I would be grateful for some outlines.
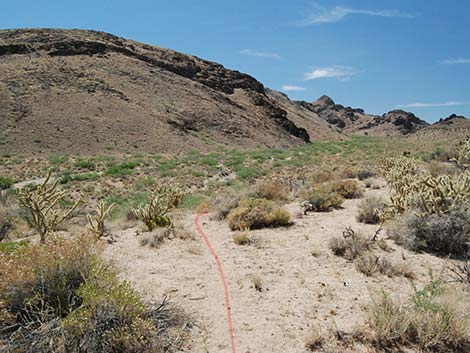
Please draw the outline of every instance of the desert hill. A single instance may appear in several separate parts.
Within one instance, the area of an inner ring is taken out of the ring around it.
[[[76,30],[22,29],[0,31],[0,129],[2,133],[3,149],[25,152],[55,151],[68,152],[99,153],[105,150],[120,152],[144,151],[175,152],[190,149],[209,149],[219,145],[236,147],[285,146],[302,144],[313,139],[328,139],[338,137],[338,132],[331,130],[325,121],[312,116],[306,129],[295,124],[291,118],[301,123],[302,118],[286,112],[267,96],[263,85],[251,76],[227,69],[218,64],[170,50],[138,43],[100,32]]]
[[[313,103],[292,101],[284,94],[267,89],[253,77],[224,67],[216,63],[163,48],[144,44],[97,31],[46,29],[19,29],[15,30],[0,30],[0,146],[3,151],[26,153],[131,153],[135,151],[164,152],[176,153],[190,149],[209,150],[223,146],[230,148],[280,147],[304,144],[313,140],[328,140],[341,139],[346,134],[360,133],[389,135],[413,132],[427,124],[410,113],[393,111],[381,117],[365,114],[363,110],[340,106],[325,96]]]

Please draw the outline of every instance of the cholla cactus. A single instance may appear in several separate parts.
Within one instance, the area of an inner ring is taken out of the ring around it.
[[[39,232],[41,243],[45,243],[47,236],[50,232],[55,231],[58,225],[71,217],[72,213],[79,205],[80,201],[75,202],[71,208],[67,210],[57,207],[59,202],[64,200],[67,192],[58,190],[58,185],[61,179],[59,178],[49,184],[52,172],[50,169],[45,180],[41,185],[31,188],[19,189],[17,193],[20,205],[29,213],[28,222]]]
[[[171,228],[173,224],[171,218],[168,214],[180,204],[185,194],[179,186],[162,186],[150,195],[150,201],[147,205],[138,207],[138,208],[132,210],[137,219],[141,219],[147,227],[149,231],[151,231],[159,227],[166,227]]]
[[[390,183],[394,191],[391,201],[387,206],[381,216],[382,219],[386,219],[391,218],[398,214],[414,209],[418,210],[418,215],[423,217],[432,214],[440,214],[445,213],[455,205],[469,203],[470,201],[470,173],[466,172],[454,177],[447,175],[434,177],[427,173],[418,170],[416,162],[401,158],[393,158],[385,160],[380,171],[381,175]]]
[[[105,227],[104,222],[109,215],[115,204],[113,203],[107,207],[106,206],[105,202],[101,201],[97,206],[96,211],[96,215],[93,216],[89,214],[86,216],[90,226],[92,232],[99,238],[100,238],[106,235],[106,231]]]
[[[468,140],[464,142],[462,146],[458,152],[456,157],[452,159],[460,168],[466,170],[470,169],[470,139],[468,139]]]

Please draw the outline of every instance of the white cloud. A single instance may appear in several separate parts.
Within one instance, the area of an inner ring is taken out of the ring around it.
[[[240,51],[240,54],[245,55],[257,57],[267,58],[274,59],[280,59],[281,57],[279,54],[270,52],[265,52],[259,51],[252,49],[244,49]]]
[[[444,64],[449,64],[447,65],[456,64],[470,64],[470,58],[464,58],[460,57],[458,58],[452,58],[439,61],[439,63]]]
[[[304,91],[307,89],[304,87],[297,86],[291,85],[286,85],[282,86],[282,91],[291,92],[300,91]]]
[[[396,17],[411,18],[415,17],[414,15],[404,12],[397,10],[375,10],[357,9],[340,6],[338,6],[328,9],[316,4],[312,13],[308,15],[305,19],[299,22],[300,25],[306,26],[318,24],[339,22],[345,18],[350,15],[363,15],[383,17]]]
[[[336,78],[341,81],[346,81],[356,74],[355,70],[352,68],[347,66],[333,65],[334,66],[320,68],[316,68],[304,74],[304,80],[312,80],[322,78]]]
[[[397,105],[397,107],[408,108],[423,108],[442,107],[461,106],[466,105],[470,105],[470,102],[469,102],[447,101],[449,102],[437,103],[431,103],[419,102],[411,103],[407,104]]]

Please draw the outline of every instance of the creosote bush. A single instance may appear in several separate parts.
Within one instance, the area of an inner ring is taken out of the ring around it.
[[[341,181],[336,181],[326,184],[325,187],[331,191],[337,193],[346,199],[353,199],[361,197],[363,193],[363,189],[356,180],[339,180]]]
[[[99,247],[93,238],[89,237],[67,240],[51,237],[46,244],[30,245],[20,247],[9,253],[0,253],[0,263],[2,270],[0,274],[0,347],[12,352],[56,352],[60,353],[73,352],[168,352],[179,339],[174,332],[185,332],[183,316],[170,309],[166,302],[157,307],[147,306],[127,282],[120,282],[113,267],[99,257]]]
[[[404,347],[421,352],[458,353],[470,351],[470,314],[469,288],[461,285],[445,286],[437,281],[433,281],[422,289],[415,292],[408,302],[399,302],[384,294],[380,301],[373,304],[370,309],[370,315],[366,329],[365,336],[369,335],[371,340],[375,347],[381,350],[399,352]]]
[[[340,207],[344,201],[344,198],[339,194],[321,186],[313,188],[315,189],[309,191],[304,194],[304,199],[307,200],[301,204],[304,210],[304,214],[310,211],[319,212],[327,212],[331,211]]]
[[[241,200],[238,207],[230,211],[227,217],[228,222],[231,230],[238,230],[255,229],[269,227],[287,226],[291,224],[291,216],[289,212],[275,204],[273,201],[262,199],[246,198]]]

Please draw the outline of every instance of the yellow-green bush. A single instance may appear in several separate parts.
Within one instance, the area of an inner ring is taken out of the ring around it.
[[[304,194],[304,198],[306,201],[304,208],[304,214],[308,211],[323,212],[328,212],[332,210],[340,207],[344,201],[344,198],[340,194],[331,191],[329,187],[318,186]]]
[[[339,180],[341,181],[336,181],[325,184],[324,187],[332,192],[336,193],[340,195],[346,199],[351,199],[358,198],[362,196],[364,190],[362,188],[356,180]]]
[[[228,222],[231,230],[236,230],[255,229],[267,227],[288,226],[290,223],[291,215],[284,209],[280,207],[270,200],[262,199],[246,198],[241,200],[237,208],[231,210],[227,217]]]
[[[167,304],[155,309],[144,304],[138,294],[125,282],[120,282],[113,267],[99,257],[97,244],[90,236],[72,240],[66,240],[58,238],[50,239],[46,244],[22,246],[9,253],[0,253],[0,343],[0,347],[12,352],[62,352],[166,352],[176,338],[172,333],[171,327],[179,326],[181,320],[170,311]]]

